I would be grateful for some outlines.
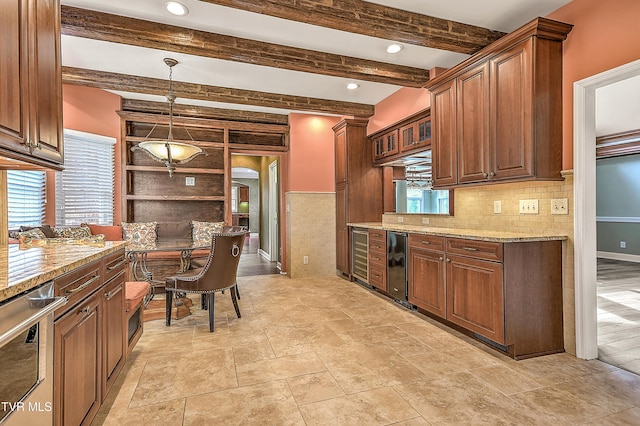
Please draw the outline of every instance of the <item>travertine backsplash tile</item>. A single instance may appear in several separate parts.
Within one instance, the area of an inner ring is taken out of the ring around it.
[[[295,192],[290,192],[286,194],[287,214],[287,262],[289,275],[293,278],[335,275],[336,271],[336,238],[335,203],[335,193]],[[308,256],[309,264],[303,264],[304,256]]]
[[[542,230],[549,232],[557,232],[569,237],[563,244],[563,281],[564,335],[566,351],[575,355],[575,323],[574,274],[573,183],[573,175],[569,172],[563,181],[542,181],[510,183],[454,189],[454,216],[402,214],[385,214],[382,219],[383,223],[396,224],[399,216],[403,216],[403,224],[421,226],[423,217],[429,217],[429,226],[436,227],[458,228],[518,232],[536,232]],[[539,199],[539,213],[535,215],[519,214],[519,203],[520,199]],[[551,200],[556,198],[568,198],[568,215],[551,215]],[[493,202],[498,200],[502,201],[502,214],[493,214]]]

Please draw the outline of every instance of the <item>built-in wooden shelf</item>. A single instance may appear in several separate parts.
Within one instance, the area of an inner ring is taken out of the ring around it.
[[[187,196],[165,195],[132,195],[130,194],[126,196],[126,200],[134,200],[157,201],[225,201],[225,197],[223,195],[203,196],[205,195],[193,196]]]
[[[224,174],[224,169],[216,169],[194,168],[189,168],[181,167],[174,170],[174,174]],[[164,166],[142,166],[128,165],[124,167],[126,171],[156,172],[167,172],[167,168]]]

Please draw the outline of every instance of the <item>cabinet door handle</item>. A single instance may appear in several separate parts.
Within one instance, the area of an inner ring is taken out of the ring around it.
[[[475,251],[479,251],[478,250],[477,248],[467,247],[463,247],[463,250],[475,252]]]
[[[81,322],[74,327],[78,328],[79,327],[87,321],[95,314],[95,310],[94,310],[89,306],[84,307],[79,313],[83,315],[84,317]]]
[[[94,276],[90,279],[84,283],[72,290],[67,290],[64,292],[68,295],[74,294],[84,289],[101,277],[98,275]]]
[[[451,262],[451,259],[447,258],[446,261],[447,262]]]
[[[104,296],[107,301],[111,300],[113,297],[121,291],[122,291],[123,286],[119,286],[118,288],[110,292],[104,293]]]
[[[428,241],[423,241],[425,240],[421,241],[422,244],[429,245],[432,243]]]
[[[442,261],[445,259],[441,256],[440,258],[439,256],[439,260]]]
[[[116,264],[112,266],[107,267],[108,272],[109,271],[113,271],[111,270],[117,269],[124,264],[125,264],[126,260],[124,259],[122,260]]]
[[[370,247],[375,248],[380,248],[380,246],[378,245],[373,245]]]
[[[486,173],[482,173],[482,176],[485,178],[489,177],[488,176],[488,174]]]
[[[491,171],[493,172],[490,172],[490,176],[492,177],[495,176],[495,172]]]
[[[395,292],[399,292],[398,288],[395,288],[394,286],[394,290]]]

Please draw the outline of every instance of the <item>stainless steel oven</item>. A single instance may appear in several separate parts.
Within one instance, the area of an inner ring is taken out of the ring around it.
[[[54,298],[53,283],[47,283],[23,295],[0,304],[0,377],[0,426],[25,425],[51,425],[53,421],[53,320],[54,310],[66,303],[66,299],[62,297]]]

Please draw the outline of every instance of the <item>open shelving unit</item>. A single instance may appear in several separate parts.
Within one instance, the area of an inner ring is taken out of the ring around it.
[[[131,151],[132,147],[143,141],[153,139],[163,140],[167,138],[169,121],[168,116],[162,114],[123,110],[118,112],[121,118],[122,142],[122,210],[123,220],[129,222],[183,222],[192,220],[216,222],[221,221],[232,222],[231,207],[231,152],[250,150],[271,151],[288,151],[288,126],[279,124],[251,123],[196,117],[173,116],[173,133],[175,141],[199,146],[207,154],[198,156],[186,164],[177,166],[173,176],[169,177],[166,167],[140,151]]]

